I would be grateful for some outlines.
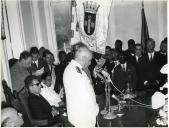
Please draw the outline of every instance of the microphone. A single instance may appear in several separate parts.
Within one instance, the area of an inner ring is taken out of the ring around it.
[[[107,78],[109,75],[109,73],[103,70],[101,72],[104,77]]]
[[[113,93],[112,98],[118,101],[119,102],[121,101],[119,100],[121,99],[117,98],[117,95],[116,97]]]
[[[95,67],[93,73],[94,71],[94,76],[97,76],[103,80],[105,79],[109,81],[110,81],[110,74],[103,69],[101,68]]]

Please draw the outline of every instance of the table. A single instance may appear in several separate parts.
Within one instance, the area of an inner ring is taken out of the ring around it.
[[[117,118],[111,120],[105,119],[102,117],[104,116],[99,113],[97,118],[100,127],[147,127],[149,125],[149,121],[152,116],[156,116],[157,112],[157,111],[150,108],[147,108],[135,106],[125,110],[125,115],[121,117],[117,117]],[[140,96],[136,98],[134,99],[141,102],[145,104],[150,105],[151,97],[152,96],[145,94],[147,95]],[[101,111],[104,107],[105,103],[103,103],[103,99],[105,102],[105,99],[103,95],[101,96],[97,96],[97,100],[99,104],[100,110]],[[118,102],[113,99],[111,99],[111,105],[113,105],[118,104],[116,103]],[[132,104],[136,105],[135,103]]]
[[[157,112],[157,111],[150,108],[145,108],[136,106],[134,107],[129,108],[131,109],[126,109],[126,112],[124,116],[115,118],[115,119],[110,120],[104,119],[100,112],[99,113],[97,118],[98,120],[99,127],[147,127],[151,118],[156,116]],[[142,103],[150,105],[150,101],[151,97],[150,95],[144,95],[136,98],[135,100],[142,102]],[[97,94],[96,99],[99,105],[100,111],[104,108],[105,102],[105,96],[103,95],[98,95]],[[64,126],[67,127],[73,127],[69,121],[68,120],[67,116],[63,117],[62,116],[62,120],[64,121]],[[113,105],[118,104],[116,103],[118,102],[111,98],[111,105]]]

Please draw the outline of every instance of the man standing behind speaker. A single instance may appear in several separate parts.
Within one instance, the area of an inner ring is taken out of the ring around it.
[[[82,43],[78,43],[73,46],[74,48],[74,58],[69,64],[66,68],[63,75],[63,79],[65,90],[67,104],[67,108],[68,120],[76,127],[95,127],[96,119],[97,113],[98,115],[99,109],[97,102],[96,104],[96,99],[94,91],[89,78],[85,72],[84,69],[88,67],[90,65],[92,57],[92,54],[88,48]]]

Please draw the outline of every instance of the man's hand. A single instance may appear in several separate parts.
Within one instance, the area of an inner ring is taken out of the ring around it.
[[[52,107],[52,111],[51,112],[53,117],[57,116],[58,114],[59,116],[59,110],[58,110],[54,107]]]
[[[33,75],[38,76],[43,74],[44,72],[44,67],[40,68],[42,69],[36,70],[33,74]]]
[[[145,82],[144,80],[144,85],[148,86],[147,85],[149,84],[147,80]]]
[[[66,104],[62,101],[61,101],[57,104],[59,104],[59,107],[61,107],[65,105]]]

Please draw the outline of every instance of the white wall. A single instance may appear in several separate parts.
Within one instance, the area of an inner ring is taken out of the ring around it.
[[[112,47],[114,47],[114,43],[116,39],[121,39],[123,42],[123,49],[127,49],[127,43],[128,39],[133,38],[137,44],[141,42],[141,2],[140,0],[136,1],[129,1],[121,0],[120,2],[116,0],[117,1],[113,0],[112,6],[109,19],[109,27],[107,40],[107,44],[111,46]],[[148,2],[144,0],[144,3],[145,13],[147,21],[149,32],[150,37],[154,38],[156,42],[156,48],[158,51],[161,40],[163,40],[167,35],[167,2],[165,1],[148,1]]]

